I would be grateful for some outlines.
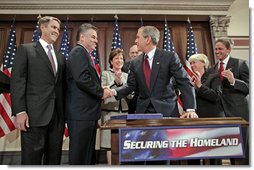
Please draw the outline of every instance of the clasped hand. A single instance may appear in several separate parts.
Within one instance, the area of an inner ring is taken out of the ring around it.
[[[115,94],[113,90],[108,87],[110,86],[103,86],[103,90],[104,90],[103,94],[102,99],[106,99],[111,97],[115,95]]]

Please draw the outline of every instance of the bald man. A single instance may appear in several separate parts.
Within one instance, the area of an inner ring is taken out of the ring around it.
[[[122,71],[128,73],[129,71],[129,67],[132,60],[133,60],[138,56],[142,54],[142,51],[138,50],[138,48],[136,44],[134,45],[132,45],[129,50],[129,54],[130,60],[124,63],[124,66],[122,67]]]

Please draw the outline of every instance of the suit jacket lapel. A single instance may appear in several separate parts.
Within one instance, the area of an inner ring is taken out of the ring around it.
[[[92,60],[91,55],[85,48],[86,54],[87,52],[88,59],[90,63],[90,64],[92,67],[92,68],[96,75],[98,81],[100,82],[100,77],[97,72],[93,61]]]
[[[62,68],[62,63],[63,65],[61,57],[65,57],[63,56],[58,52],[55,51],[57,62],[58,68],[57,66],[56,79],[57,81],[57,77],[58,78]]]
[[[213,66],[212,66],[210,70],[212,70],[212,73],[218,73],[218,62]]]
[[[44,48],[42,46],[39,41],[36,43],[35,49],[36,47],[36,53],[40,55],[43,59],[50,70],[53,76],[54,76],[53,68],[52,67],[50,62],[48,58],[48,56],[45,52]]]
[[[150,89],[152,89],[154,85],[157,78],[158,73],[160,66],[160,62],[161,54],[159,50],[157,48],[154,55],[152,66],[151,75]]]
[[[230,57],[227,64],[226,69],[230,69],[231,67],[232,70],[231,71],[233,72],[233,68],[237,68],[235,65],[235,64],[234,60]]]

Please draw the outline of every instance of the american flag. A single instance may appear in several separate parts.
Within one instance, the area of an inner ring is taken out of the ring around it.
[[[193,75],[190,64],[188,61],[190,56],[194,54],[198,53],[197,47],[194,37],[194,35],[190,20],[189,21],[189,17],[187,21],[189,26],[188,27],[187,43],[186,58],[185,65],[186,63],[185,68],[191,78]]]
[[[68,28],[68,23],[67,21],[64,27],[64,30],[62,39],[60,48],[60,52],[64,55],[66,60],[68,59],[69,53],[69,43]]]
[[[11,117],[11,104],[10,93],[6,93],[4,94],[0,94],[0,116],[1,114],[0,121],[0,137],[1,137],[10,132],[14,130],[15,130],[14,117]],[[7,48],[5,52],[5,54],[3,58],[3,63],[1,67],[2,71],[8,76],[11,77],[11,71],[13,62],[17,47],[16,46],[16,33],[15,20],[14,20],[11,26],[11,29],[9,33]]]
[[[141,16],[141,27],[144,26],[143,20]]]
[[[163,50],[168,51],[175,52],[174,45],[171,38],[170,30],[169,30],[166,18],[165,17],[164,32],[163,46]]]
[[[125,149],[127,150],[122,150],[122,157],[124,160],[141,161],[145,161],[154,160],[158,159],[159,160],[163,160],[160,158],[169,153],[167,149],[149,149],[151,150],[145,149]],[[121,131],[123,139],[121,142],[124,141],[128,140],[133,141],[148,141],[149,138],[149,141],[163,141],[167,140],[167,136],[165,134],[161,133],[159,133],[158,129],[152,129],[148,130],[144,129],[145,130],[139,129],[134,130],[125,130]],[[122,146],[124,145],[122,144],[121,144]]]
[[[199,127],[191,126],[187,128],[186,127],[170,128],[155,127],[152,129],[143,128],[129,129],[121,129],[119,132],[119,136],[121,137],[119,141],[120,146],[119,150],[121,151],[120,159],[124,161],[134,161],[161,160],[174,159],[178,160],[187,158],[195,158],[193,159],[202,158],[227,157],[231,155],[237,156],[241,156],[243,153],[242,146],[243,148],[242,140],[241,142],[240,128],[236,126],[218,126],[214,125],[212,126],[207,126]],[[235,139],[240,142],[238,142],[234,145],[214,145],[209,142],[208,143],[204,142],[209,140],[216,141],[229,140],[231,139]],[[153,142],[157,143],[159,141],[168,141],[169,143],[163,147],[156,148],[156,144],[151,143]],[[127,140],[130,145],[123,145]],[[133,145],[129,142],[136,142],[136,145]],[[185,145],[181,145],[182,142],[185,141]],[[199,140],[201,142],[192,142]],[[139,146],[139,149],[134,148]],[[227,152],[228,149],[231,152]]]
[[[40,33],[41,35],[39,25],[39,21],[37,21],[36,27],[34,31],[33,37],[32,38],[32,42],[37,42],[40,38]]]
[[[175,52],[175,50],[173,42],[171,38],[170,30],[169,30],[166,18],[165,17],[164,32],[163,46],[163,50],[168,51]],[[183,113],[183,109],[182,102],[180,98],[180,96],[178,96],[178,110],[181,115]],[[174,79],[172,80],[173,84],[175,84],[175,80]]]
[[[91,56],[93,62],[95,66],[96,72],[97,70],[98,75],[100,75],[100,64],[98,52],[98,45],[97,43],[96,49],[92,51]]]
[[[61,42],[60,48],[60,52],[64,55],[65,59],[68,60],[69,54],[69,43],[68,28],[68,21],[66,21],[64,28],[63,36]],[[65,123],[64,136],[64,140],[69,136],[68,133],[67,123],[66,125]]]
[[[116,15],[115,17],[115,21],[114,30],[112,42],[112,46],[111,50],[118,48],[122,48],[122,46],[121,41],[119,28],[117,19],[118,19]]]

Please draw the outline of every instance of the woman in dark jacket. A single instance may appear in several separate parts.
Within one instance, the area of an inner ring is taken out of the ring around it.
[[[200,118],[217,117],[225,117],[225,116],[221,103],[220,99],[221,91],[221,85],[220,87],[218,81],[220,81],[218,72],[217,74],[208,74],[207,72],[209,64],[209,62],[207,56],[203,54],[193,54],[189,59],[193,73],[192,82],[195,88],[197,105],[197,109],[196,112]],[[222,164],[221,159],[210,159],[210,164],[213,165],[220,165]],[[189,160],[188,163],[190,165],[200,165],[200,160]]]
[[[207,74],[207,70],[209,65],[209,62],[206,55],[202,54],[193,54],[189,59],[193,73],[192,81],[194,86],[195,86],[197,105],[197,113],[200,118],[215,117],[225,117],[222,106],[220,102],[221,86],[218,85],[218,81],[220,81],[219,76],[219,74]]]

